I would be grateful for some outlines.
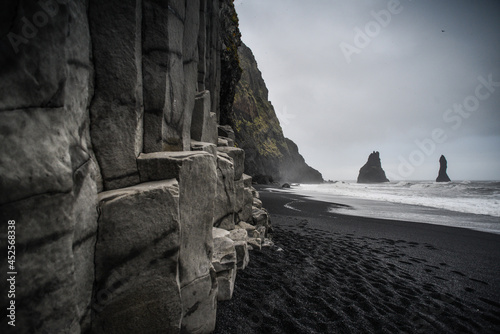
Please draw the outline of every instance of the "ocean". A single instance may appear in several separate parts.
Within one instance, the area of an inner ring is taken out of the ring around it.
[[[292,185],[291,191],[314,199],[332,203],[329,212],[368,217],[409,221],[459,227],[500,234],[500,181],[463,181],[444,183],[439,183],[431,181],[407,181],[376,184],[360,184],[353,182],[338,181],[333,183]],[[332,205],[333,203],[340,204],[345,206]],[[293,209],[293,202],[289,207]]]

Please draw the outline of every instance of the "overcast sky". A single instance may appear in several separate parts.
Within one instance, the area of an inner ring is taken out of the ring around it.
[[[322,172],[325,179],[340,180],[354,180],[371,151],[380,151],[382,165],[390,180],[431,180],[437,178],[440,154],[444,154],[448,161],[448,174],[452,180],[500,180],[500,0],[390,0],[235,0],[243,40],[253,51],[269,91],[269,99],[273,103],[285,135],[296,142],[307,163]]]

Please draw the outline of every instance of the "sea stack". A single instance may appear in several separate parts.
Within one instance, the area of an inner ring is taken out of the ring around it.
[[[437,178],[436,181],[437,182],[449,182],[451,181],[446,171],[447,171],[447,161],[443,154],[442,156],[441,154],[440,160],[439,158],[440,166],[439,173]]]
[[[360,169],[358,178],[356,183],[378,183],[389,182],[381,166],[380,153],[375,151],[369,155],[367,163]]]

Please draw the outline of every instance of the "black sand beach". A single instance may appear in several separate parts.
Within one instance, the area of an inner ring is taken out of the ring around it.
[[[490,333],[500,333],[500,235],[435,225],[345,216],[326,212],[331,204],[314,201],[293,194],[273,192],[260,188],[261,199],[271,215],[275,246],[258,251],[252,251],[250,265],[243,271],[239,271],[232,300],[219,303],[216,333]],[[297,211],[283,207],[293,201]]]

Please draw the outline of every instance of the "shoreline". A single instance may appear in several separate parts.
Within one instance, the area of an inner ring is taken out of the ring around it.
[[[252,252],[249,266],[243,271],[238,271],[233,299],[219,304],[216,333],[324,333],[329,332],[354,333],[358,332],[375,333],[409,332],[414,333],[492,333],[500,330],[500,235],[460,228],[428,224],[341,215],[324,211],[331,203],[320,202],[287,192],[270,192],[258,186],[264,207],[270,212],[275,247]],[[283,206],[290,201],[297,201],[303,211],[295,211]]]
[[[286,193],[313,201],[326,203],[325,210],[328,214],[378,219],[436,225],[450,227],[461,228],[500,235],[500,225],[498,222],[499,217],[488,215],[473,213],[454,211],[448,209],[428,206],[379,200],[326,194],[319,192],[311,192],[305,191],[301,192],[297,189],[282,189],[278,187],[259,185],[258,188],[264,192],[268,191],[282,193]]]

